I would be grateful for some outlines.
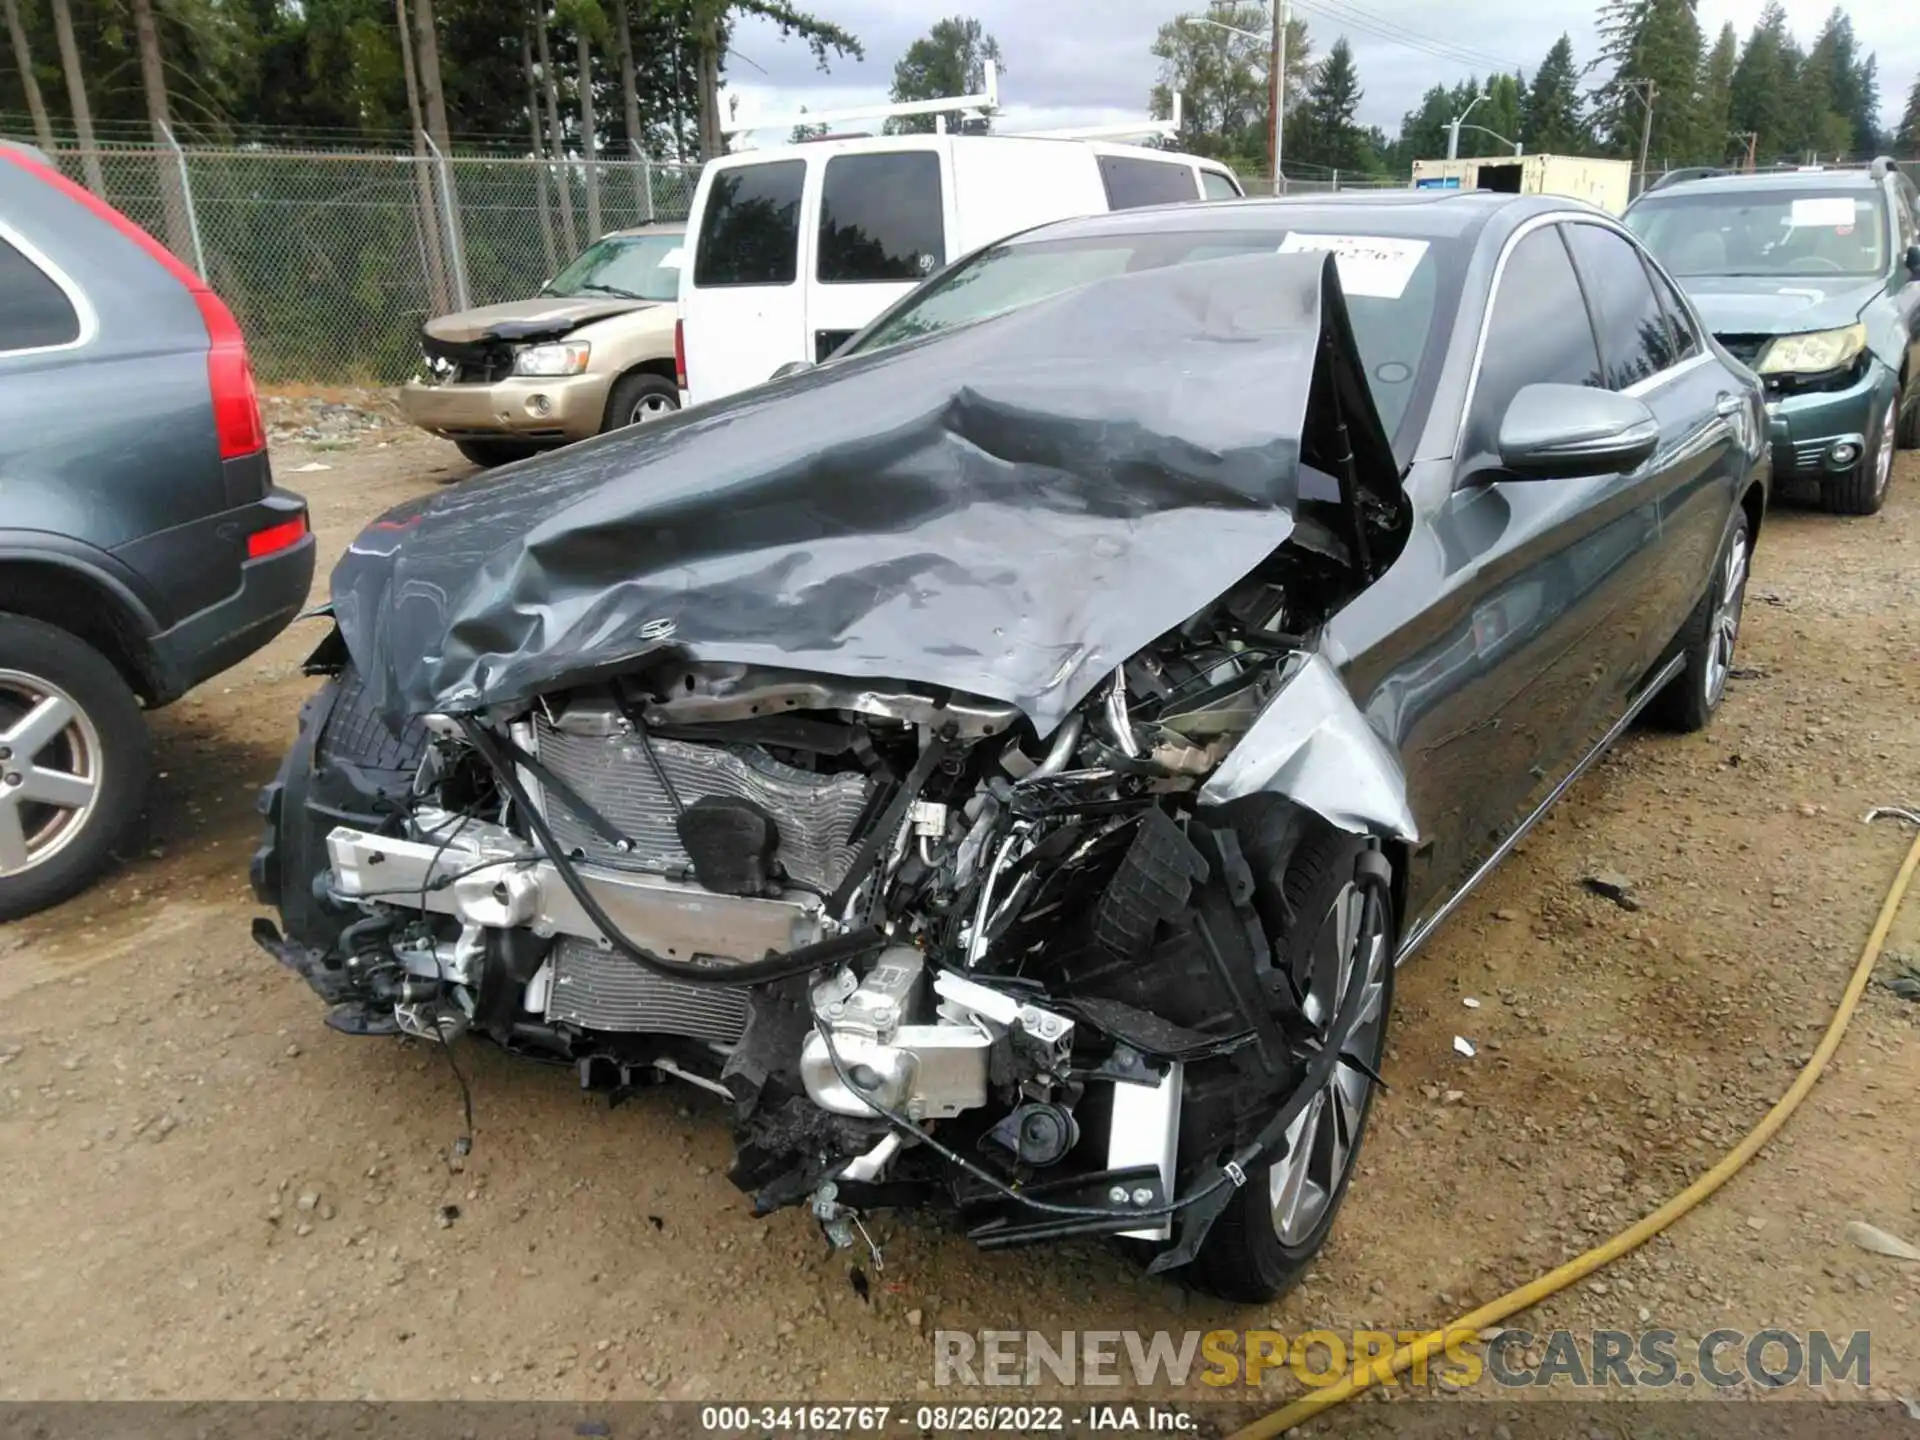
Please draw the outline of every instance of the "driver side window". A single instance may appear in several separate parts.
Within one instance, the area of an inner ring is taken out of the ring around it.
[[[1605,383],[1591,321],[1559,227],[1550,224],[1525,235],[1508,255],[1495,290],[1462,458],[1485,457],[1497,453],[1497,435],[1501,420],[1517,392],[1530,383],[1550,383],[1602,387]]]

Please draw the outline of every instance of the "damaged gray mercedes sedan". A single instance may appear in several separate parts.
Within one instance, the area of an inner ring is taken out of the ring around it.
[[[640,431],[601,438],[400,507],[363,532],[332,576],[333,632],[309,666],[326,678],[262,807],[269,827],[254,864],[259,942],[317,990],[342,1032],[490,1041],[619,1093],[660,1081],[724,1096],[737,1138],[731,1177],[761,1212],[806,1205],[836,1244],[853,1245],[873,1207],[940,1204],[989,1249],[1099,1234],[1142,1241],[1150,1268],[1245,1301],[1283,1291],[1324,1241],[1352,1171],[1383,1056],[1396,961],[1408,955],[1643,708],[1681,729],[1704,726],[1725,693],[1767,482],[1764,401],[1630,234],[1600,212],[1543,198],[1427,194],[1136,211],[1042,227],[964,258],[885,314],[828,364]]]

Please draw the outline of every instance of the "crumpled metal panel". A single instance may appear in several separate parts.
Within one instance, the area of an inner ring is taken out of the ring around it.
[[[1418,826],[1408,802],[1405,777],[1396,753],[1365,719],[1331,663],[1322,654],[1303,655],[1248,731],[1201,790],[1202,804],[1222,804],[1260,792],[1280,794],[1347,831],[1418,842]]]
[[[1367,484],[1397,497],[1397,475],[1358,368],[1329,256],[1261,254],[1126,275],[877,354],[832,363],[672,419],[583,443],[402,506],[366,529],[333,573],[332,595],[345,642],[387,717],[505,705],[628,666],[660,644],[682,647],[696,659],[764,664],[837,676],[915,680],[1019,705],[1044,737],[1121,661],[1228,589],[1291,534],[1308,398],[1325,331],[1343,390],[1363,397],[1348,413]]]

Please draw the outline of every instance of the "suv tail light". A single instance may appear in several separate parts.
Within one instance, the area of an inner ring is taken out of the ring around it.
[[[210,289],[200,286],[192,291],[209,335],[208,372],[220,453],[223,460],[254,454],[266,446],[256,387],[241,330],[227,305]]]
[[[265,442],[256,389],[243,336],[231,311],[203,280],[147,232],[101,198],[15,148],[0,149],[0,158],[20,165],[132,241],[177,279],[193,296],[209,336],[208,375],[221,459],[231,459],[264,450]]]
[[[688,386],[684,331],[684,321],[677,318],[674,335],[674,349],[676,372],[676,383],[679,389],[686,390]]]

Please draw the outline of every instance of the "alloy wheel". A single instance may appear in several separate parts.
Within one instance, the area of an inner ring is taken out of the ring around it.
[[[71,696],[46,680],[24,672],[0,669],[0,876],[12,876],[40,866],[71,844],[85,829],[97,809],[101,790],[103,750],[95,724]]]
[[[1873,459],[1874,469],[1874,495],[1877,500],[1885,494],[1890,483],[1896,447],[1899,416],[1898,397],[1890,403],[1880,427]]]
[[[1743,526],[1736,534],[1729,550],[1708,631],[1708,650],[1705,674],[1705,697],[1709,708],[1718,704],[1724,693],[1732,668],[1743,613],[1744,591],[1749,569],[1748,534]]]
[[[676,413],[678,407],[672,398],[663,394],[650,393],[640,397],[633,406],[629,416],[628,424],[641,424],[660,419]]]
[[[1284,1245],[1301,1246],[1325,1216],[1353,1159],[1372,1081],[1355,1065],[1342,1061],[1286,1129],[1286,1154],[1270,1168],[1269,1197],[1274,1230]],[[1351,882],[1341,890],[1323,920],[1310,955],[1311,970],[1301,986],[1303,1011],[1324,1037],[1356,988],[1358,1011],[1343,1051],[1372,1067],[1377,1060],[1384,1023],[1384,998],[1389,958],[1385,920],[1368,921],[1365,894]]]

